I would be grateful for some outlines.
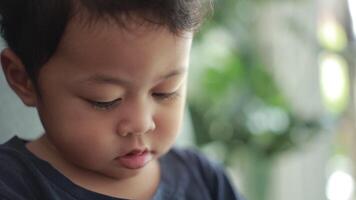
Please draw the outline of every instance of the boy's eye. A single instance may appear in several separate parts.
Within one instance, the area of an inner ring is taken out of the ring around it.
[[[178,96],[178,92],[172,92],[170,93],[154,93],[152,94],[156,99],[164,101],[162,100],[169,100],[173,98]]]
[[[94,101],[88,100],[92,105],[95,109],[102,110],[109,110],[116,106],[120,103],[122,99],[121,98],[117,98],[119,99],[116,99],[112,101],[104,102]]]

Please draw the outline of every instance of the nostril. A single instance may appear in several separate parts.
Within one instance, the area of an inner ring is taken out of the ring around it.
[[[119,124],[116,131],[118,135],[122,136],[120,137],[125,137],[129,135],[134,135],[138,136],[140,135],[149,133],[155,130],[156,129],[156,125],[152,120],[152,122],[144,124],[137,124],[134,126],[135,124]]]

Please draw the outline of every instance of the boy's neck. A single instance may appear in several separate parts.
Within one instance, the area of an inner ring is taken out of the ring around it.
[[[160,168],[158,160],[154,160],[146,166],[135,176],[124,179],[119,179],[111,178],[101,174],[95,173],[89,170],[84,170],[62,159],[60,159],[61,157],[55,149],[49,142],[45,134],[38,139],[31,142],[27,143],[26,148],[39,158],[48,162],[56,169],[73,182],[78,185],[88,190],[110,196],[122,198],[135,199],[151,199],[159,185],[160,177]],[[147,184],[147,180],[150,180],[150,184]]]

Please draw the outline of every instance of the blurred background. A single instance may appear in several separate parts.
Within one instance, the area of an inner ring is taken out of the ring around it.
[[[178,144],[184,146],[197,146],[212,159],[225,165],[232,180],[241,193],[249,200],[356,200],[355,190],[356,160],[355,66],[356,62],[356,0],[216,0],[214,3],[215,11],[196,36],[192,51],[188,100],[185,122]],[[35,109],[25,108],[8,86],[1,72],[0,77],[0,143],[4,142],[16,134],[23,138],[30,139],[38,137],[42,130]],[[2,48],[6,45],[1,43]]]

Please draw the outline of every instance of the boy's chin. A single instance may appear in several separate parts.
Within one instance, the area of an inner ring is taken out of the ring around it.
[[[156,159],[153,159],[143,166],[138,168],[130,168],[119,166],[121,167],[114,167],[114,169],[109,171],[103,172],[98,172],[105,176],[109,178],[118,180],[127,179],[134,177],[142,173],[148,172],[146,173],[151,173],[152,170],[155,170],[155,167],[159,167],[158,162]]]

